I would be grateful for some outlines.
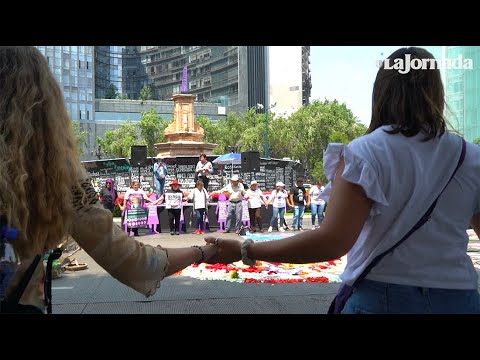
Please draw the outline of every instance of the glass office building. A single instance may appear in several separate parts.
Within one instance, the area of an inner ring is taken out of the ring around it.
[[[67,108],[72,120],[78,120],[82,124],[87,124],[95,121],[94,111],[94,81],[93,46],[36,46],[46,58],[63,92]]]
[[[454,129],[464,136],[467,140],[472,141],[480,137],[479,101],[480,97],[480,46],[426,46],[425,48],[433,54],[440,62],[445,64],[441,69],[442,77],[445,89],[447,107],[446,111],[446,115],[450,128]],[[471,59],[472,69],[464,68],[456,65],[462,65],[466,59]],[[450,62],[450,67],[445,63]]]
[[[125,48],[124,46],[94,46],[95,72],[95,98],[105,98],[110,99],[121,98],[124,92],[123,81],[123,52]]]

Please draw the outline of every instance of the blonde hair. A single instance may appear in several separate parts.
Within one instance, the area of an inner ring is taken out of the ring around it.
[[[0,47],[0,213],[7,217],[8,225],[20,230],[18,238],[11,243],[20,256],[27,258],[55,247],[70,230],[73,212],[73,186],[79,186],[78,177],[83,167],[79,159],[69,117],[66,110],[63,95],[43,55],[34,47]],[[85,192],[82,190],[82,197],[85,202]]]

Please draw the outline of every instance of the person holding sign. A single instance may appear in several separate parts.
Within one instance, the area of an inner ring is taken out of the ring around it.
[[[179,228],[181,213],[182,203],[184,200],[184,195],[180,188],[181,185],[176,178],[170,185],[170,189],[165,192],[157,201],[164,200],[168,212],[170,231],[170,235],[179,235]]]
[[[209,177],[213,172],[213,167],[211,162],[207,161],[207,156],[203,152],[200,156],[200,160],[197,164],[196,166],[195,183],[199,180],[203,182],[205,190],[207,190],[208,192]]]
[[[123,212],[126,208],[125,217],[125,222],[127,225],[127,231],[132,231],[134,236],[139,236],[138,231],[138,227],[145,227],[148,222],[148,209],[145,208],[144,202],[151,202],[156,204],[161,200],[159,199],[154,201],[149,198],[143,189],[139,189],[140,184],[137,180],[132,183],[132,188],[127,191],[124,197],[123,205],[120,205],[120,208]]]

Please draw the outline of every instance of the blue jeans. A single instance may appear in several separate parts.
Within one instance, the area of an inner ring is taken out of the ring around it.
[[[425,288],[413,286],[399,285],[368,280],[363,280],[348,300],[342,313],[347,314],[462,314],[480,314],[480,296],[477,289],[471,290],[442,289],[432,288]]]
[[[278,217],[280,217],[280,226],[282,226],[284,222],[285,207],[279,208],[273,207],[273,214],[271,220],[270,226],[273,228],[277,228],[278,221]]]
[[[315,224],[315,219],[318,214],[318,225],[319,225],[323,222],[324,216],[324,209],[325,205],[323,204],[311,204],[311,208],[312,226],[316,225]]]
[[[303,222],[303,218],[305,207],[305,205],[295,205],[294,210],[294,216],[292,224],[292,228],[295,229],[297,225],[299,227],[297,228],[302,228]]]
[[[235,231],[239,231],[242,225],[242,214],[243,206],[242,201],[238,201],[240,202],[229,202],[228,209],[226,225],[226,229],[228,230],[232,230],[231,227],[232,218],[235,217]]]
[[[196,209],[195,212],[196,223],[197,223],[196,229],[204,230],[204,220],[205,208],[200,208],[202,209]]]
[[[165,180],[165,178],[161,179],[154,177],[155,187],[156,192],[157,196],[156,198],[158,199],[164,192]]]

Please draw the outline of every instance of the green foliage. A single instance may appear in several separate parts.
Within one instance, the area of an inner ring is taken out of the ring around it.
[[[107,130],[103,139],[97,137],[97,142],[102,148],[104,152],[107,157],[111,157],[130,158],[131,146],[139,144],[139,138],[136,130],[136,126],[128,119],[127,122],[123,123],[118,129],[112,130]]]
[[[475,144],[480,145],[480,138],[476,138],[473,142]]]
[[[152,98],[151,93],[151,90],[149,86],[145,85],[141,90],[139,96],[139,100],[140,98],[142,105],[145,101],[153,99]]]
[[[323,153],[326,149],[329,143],[333,142],[348,143],[366,132],[366,127],[358,121],[351,111],[345,104],[339,104],[336,100],[332,101],[327,100],[321,101],[317,100],[307,106],[301,108],[290,116],[284,125],[284,132],[280,135],[290,143],[290,157],[300,160],[305,162],[308,168],[315,178],[321,178],[324,180],[322,160],[323,160]]]
[[[169,121],[163,119],[160,115],[155,112],[157,111],[153,108],[148,112],[143,112],[141,116],[141,120],[139,121],[138,126],[140,133],[141,138],[147,146],[148,156],[155,156],[156,154],[154,144],[166,141],[164,134],[164,130],[168,125]]]
[[[79,155],[80,157],[84,155],[85,151],[85,148],[87,144],[87,140],[89,135],[88,131],[81,129],[79,121],[72,121],[71,123],[74,136],[75,137]]]
[[[243,137],[243,133],[246,127],[241,118],[234,112],[230,112],[227,116],[225,120],[220,120],[217,125],[217,139],[214,143],[218,144],[214,151],[215,154],[223,154],[229,152],[229,146],[240,146],[240,141]]]
[[[113,216],[116,217],[120,217],[122,216],[122,212],[119,206],[115,206]]]
[[[105,96],[105,99],[116,99],[118,96],[118,90],[116,86],[115,86],[112,82],[107,89]]]
[[[211,143],[215,144],[218,138],[218,129],[216,125],[206,116],[202,115],[195,118],[195,122],[199,124],[204,130],[204,136],[203,141],[207,143]]]
[[[354,139],[365,134],[367,129],[344,104],[327,100],[321,101],[317,100],[307,106],[301,108],[289,117],[279,116],[272,112],[268,112],[269,156],[275,158],[288,157],[305,163],[314,180],[319,179],[326,181],[323,171],[323,154],[329,143],[336,142],[347,144]],[[204,130],[204,142],[218,144],[213,153],[218,154],[230,153],[230,147],[237,147],[239,152],[253,150],[258,150],[263,157],[266,131],[266,122],[267,114],[258,112],[252,108],[244,114],[229,113],[226,118],[215,124],[206,116],[199,116],[195,120]],[[163,119],[153,109],[143,113],[139,123],[134,125],[130,122],[121,125],[119,129],[106,132],[104,139],[98,139],[98,143],[109,156],[122,157],[130,157],[130,145],[141,144],[147,144],[149,156],[155,156],[154,143],[165,142],[164,131],[169,122]],[[144,87],[144,98],[148,98],[145,93],[150,88]]]

